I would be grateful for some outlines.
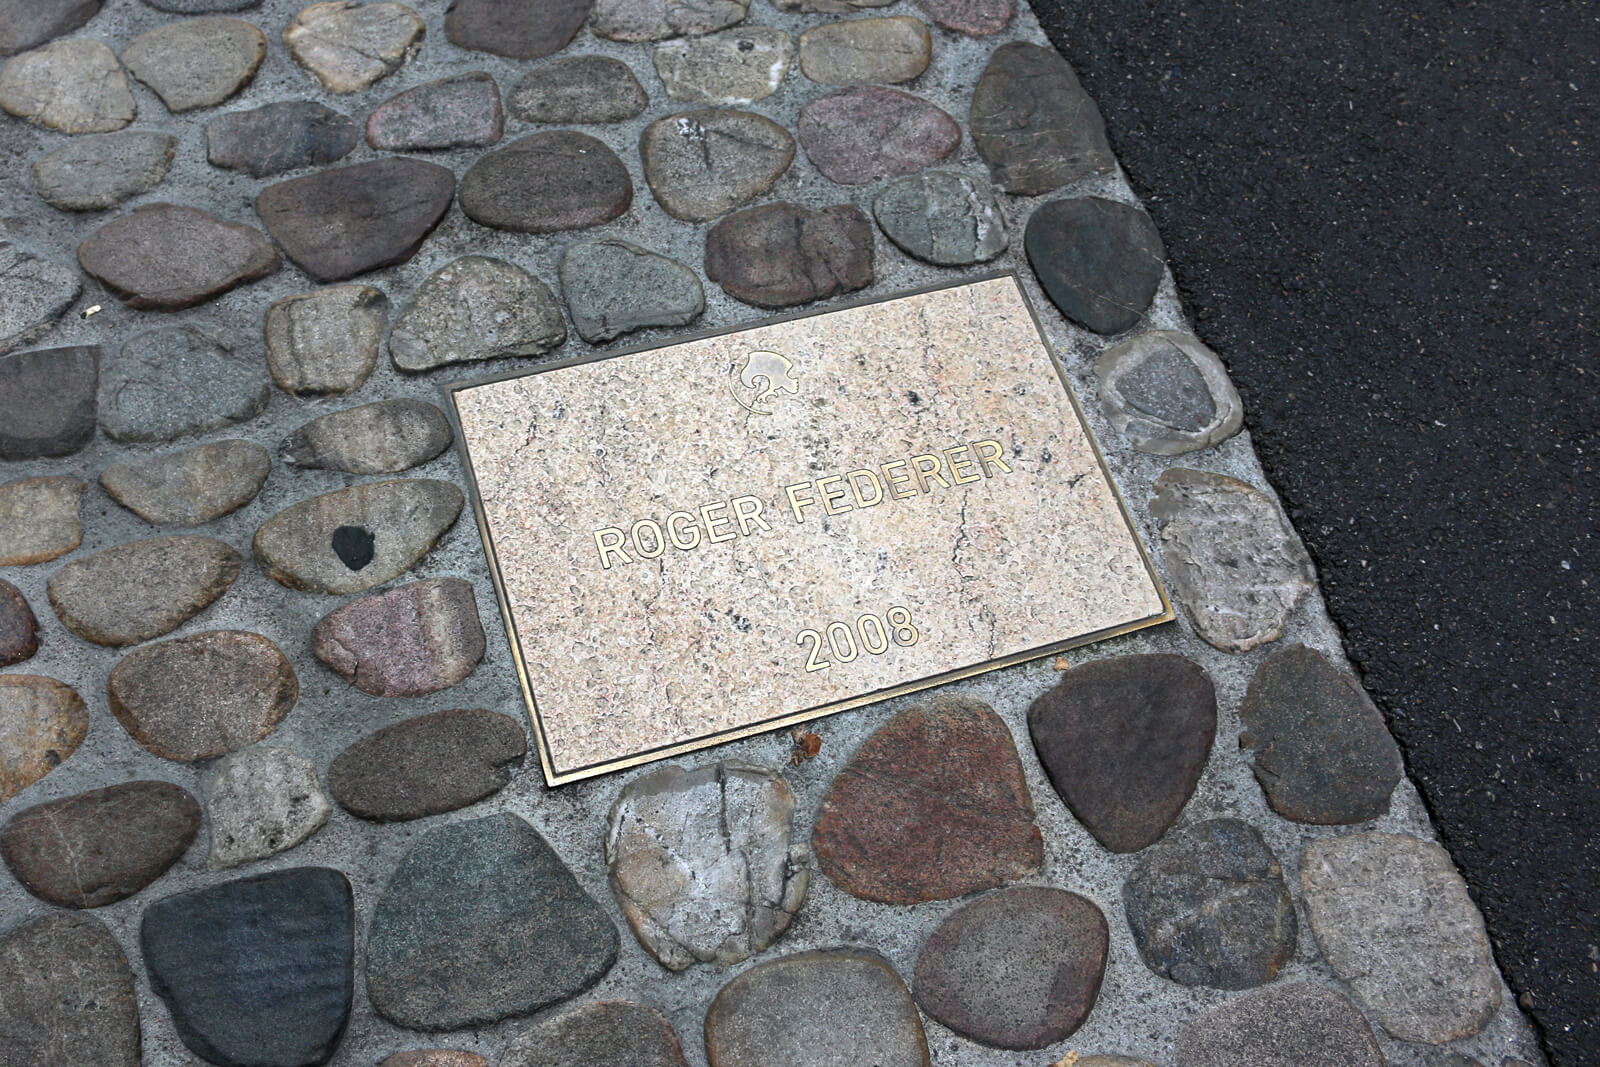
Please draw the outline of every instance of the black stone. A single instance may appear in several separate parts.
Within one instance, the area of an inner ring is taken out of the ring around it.
[[[96,429],[100,347],[80,346],[18,353],[0,357],[0,460],[23,460],[71,455],[83,448],[93,437]]]
[[[375,554],[375,534],[363,527],[346,525],[335,528],[331,538],[332,550],[351,571],[359,571],[371,562]]]
[[[1165,250],[1154,224],[1142,210],[1127,204],[1093,196],[1049,202],[1036,210],[1027,225],[1024,240],[1026,255],[1047,295],[1068,318],[1093,331],[1106,335],[1118,333],[1138,324],[1154,298],[1165,270]]]
[[[167,1005],[180,1038],[196,1055],[223,1067],[312,1067],[331,1059],[343,1034],[352,1004],[354,977],[354,913],[352,889],[344,875],[333,869],[309,867],[271,872],[173,896],[148,907],[142,920],[140,942],[153,989]]]
[[[208,123],[205,130],[209,163],[219,167],[244,171],[258,178],[298,168],[330,164],[349,154],[361,141],[361,131],[352,119],[321,104],[305,100],[276,102],[256,109],[225,114]]]
[[[1116,161],[1107,141],[1104,121],[1094,101],[1085,93],[1070,65],[1055,50],[1024,42],[1013,42],[996,49],[975,89],[970,112],[970,129],[980,154],[990,166],[994,182],[1009,193],[1036,196],[1090,175],[1115,172]]]

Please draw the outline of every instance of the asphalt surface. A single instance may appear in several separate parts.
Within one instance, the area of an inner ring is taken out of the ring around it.
[[[1600,660],[1597,656],[1600,384],[1600,158],[1594,143],[1600,76],[1600,10],[1595,5],[1295,0],[1284,4],[1033,0],[1035,11],[1104,111],[1115,150],[1166,239],[1172,272],[1205,340],[1224,358],[1246,403],[1247,422],[1266,468],[1317,563],[1328,603],[1367,686],[1386,713],[1439,828],[1484,911],[1501,965],[1558,1064],[1600,1063],[1600,781]]]

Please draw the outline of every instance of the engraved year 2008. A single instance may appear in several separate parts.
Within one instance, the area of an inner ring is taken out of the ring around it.
[[[869,613],[861,615],[852,626],[846,622],[838,621],[828,623],[821,632],[809,628],[801,630],[797,636],[797,644],[809,648],[805,668],[808,673],[826,670],[835,663],[848,663],[856,660],[863,651],[873,655],[882,655],[893,645],[908,647],[915,645],[921,636],[909,609],[902,606],[893,606],[881,616]],[[823,657],[824,649],[832,654],[832,661]]]

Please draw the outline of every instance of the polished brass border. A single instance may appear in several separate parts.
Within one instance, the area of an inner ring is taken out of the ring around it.
[[[442,386],[458,450],[469,485],[470,496],[534,734],[545,781],[552,787],[703,749],[976,676],[1174,620],[1173,606],[1063,368],[1016,270],[1005,270],[819,309],[762,319],[729,327],[692,332],[666,341],[558,360],[533,369],[490,375]],[[1157,615],[970,666],[690,740],[639,752],[624,758],[563,770],[556,769],[540,721],[536,697],[522,656],[521,647],[456,404],[455,393],[500,381],[541,374],[688,342],[974,284],[1010,277],[1032,320],[1041,345],[1047,353],[1138,551],[1164,610]]]

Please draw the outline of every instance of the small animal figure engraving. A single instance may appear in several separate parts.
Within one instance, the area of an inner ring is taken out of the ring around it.
[[[799,383],[793,362],[780,354],[764,351],[749,352],[742,369],[735,365],[731,376],[730,388],[736,400],[749,411],[759,414],[772,414],[780,392],[798,395]]]

